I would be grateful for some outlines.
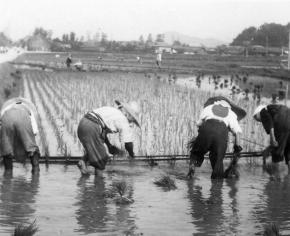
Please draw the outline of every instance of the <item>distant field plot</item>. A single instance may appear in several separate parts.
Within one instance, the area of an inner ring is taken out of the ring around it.
[[[282,58],[278,56],[268,57],[255,56],[250,57],[238,56],[202,55],[195,55],[173,54],[164,53],[162,57],[162,62],[161,71],[174,71],[186,73],[191,73],[195,71],[220,72],[226,72],[246,70],[250,70],[260,74],[273,73],[262,69],[258,70],[249,69],[244,69],[241,67],[267,67],[265,68],[279,67]],[[153,53],[112,53],[90,52],[71,52],[73,63],[80,61],[84,64],[84,68],[89,71],[98,71],[104,69],[110,69],[128,71],[153,71],[158,69],[155,63],[156,55]],[[65,61],[69,53],[61,52],[53,52],[51,53],[26,53],[17,58],[16,63],[25,63],[38,64],[51,67],[66,69]],[[138,55],[141,59],[142,64],[136,60]]]

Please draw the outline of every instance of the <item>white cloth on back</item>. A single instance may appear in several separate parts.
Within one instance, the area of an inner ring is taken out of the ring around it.
[[[19,104],[13,103],[5,107],[1,110],[1,118],[5,113],[5,112],[20,105],[24,106],[30,113],[30,117],[32,128],[34,135],[37,135],[39,131],[38,128],[37,122],[35,116],[34,111],[32,111],[32,109],[23,103]]]
[[[92,111],[99,115],[107,126],[114,133],[115,133],[119,132],[120,134],[121,139],[124,143],[133,142],[133,135],[128,120],[124,114],[118,109],[114,107],[105,106],[94,110]]]
[[[209,119],[213,119],[218,120],[224,122],[229,129],[234,133],[236,134],[238,133],[242,133],[242,130],[239,124],[237,119],[237,115],[231,110],[231,108],[230,104],[223,100],[222,101],[218,101],[204,108],[201,113],[199,120],[197,124],[199,126],[205,121]],[[216,105],[220,105],[224,107],[229,109],[228,115],[225,117],[221,117],[214,114],[212,110],[213,106],[215,106]]]

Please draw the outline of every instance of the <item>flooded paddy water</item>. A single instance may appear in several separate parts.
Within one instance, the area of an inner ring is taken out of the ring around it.
[[[13,176],[3,174],[3,166],[0,170],[0,235],[11,235],[16,224],[36,221],[40,231],[35,235],[170,235],[261,235],[265,226],[272,222],[276,223],[280,228],[281,235],[290,235],[290,177],[283,168],[281,181],[271,181],[266,173],[262,169],[261,163],[257,161],[249,165],[244,159],[239,165],[240,179],[210,180],[211,168],[207,160],[191,181],[185,178],[188,163],[182,162],[176,162],[175,166],[165,163],[153,168],[148,166],[133,163],[124,165],[112,164],[108,166],[102,177],[96,177],[92,175],[88,177],[81,177],[77,167],[73,165],[51,165],[47,167],[41,164],[41,175],[32,176],[30,172],[30,166],[15,165]],[[128,186],[125,196],[133,202],[127,204],[118,204],[114,197],[104,194],[112,188],[112,184],[120,180],[125,181]],[[155,185],[154,181],[164,174],[168,174],[175,181],[177,189],[169,191]]]

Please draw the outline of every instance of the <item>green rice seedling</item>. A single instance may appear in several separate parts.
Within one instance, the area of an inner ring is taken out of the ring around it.
[[[279,228],[277,224],[273,223],[270,224],[265,226],[265,227],[264,231],[263,236],[280,236],[281,234],[279,232]]]
[[[114,182],[113,184],[113,188],[115,191],[116,192],[121,196],[119,197],[123,197],[126,193],[128,190],[128,186],[126,182],[126,181],[123,180],[123,181]]]
[[[162,176],[158,179],[154,181],[154,184],[158,186],[158,187],[162,187],[168,190],[173,190],[177,188],[175,182],[174,178],[173,180],[169,175],[165,175],[163,176]]]
[[[134,200],[124,196],[128,193],[129,187],[126,181],[122,180],[122,181],[115,182],[112,184],[113,188],[111,191],[111,195],[113,196],[116,203],[117,204],[130,204],[134,202]],[[118,193],[118,196],[114,196],[114,191],[117,195]]]
[[[276,166],[271,163],[270,164],[266,164],[264,167],[264,170],[271,176],[275,175],[277,172],[277,170]]]
[[[197,134],[197,129],[196,122],[198,119],[204,103],[208,97],[216,95],[214,93],[206,92],[168,84],[162,83],[156,79],[151,80],[141,74],[133,73],[83,73],[80,79],[80,74],[71,72],[55,72],[51,73],[43,72],[31,72],[24,72],[39,84],[36,88],[40,88],[43,93],[47,98],[49,95],[53,98],[51,103],[58,112],[60,117],[69,133],[74,136],[73,134],[78,122],[86,112],[101,106],[113,105],[116,98],[126,102],[132,100],[140,101],[141,109],[140,121],[141,125],[141,131],[137,130],[134,145],[136,155],[152,155],[150,154],[170,155],[187,154],[186,144],[191,138]],[[265,133],[262,126],[258,122],[254,122],[251,116],[256,106],[256,102],[239,100],[234,98],[234,102],[245,109],[248,115],[240,122],[243,130],[243,137],[252,140],[262,140],[261,144],[266,145],[268,141],[265,137]],[[262,148],[241,138],[241,145],[244,151],[257,151]],[[253,157],[252,162],[256,161]]]
[[[36,224],[36,221],[32,222],[31,224],[27,225],[20,224],[16,226],[14,231],[13,236],[33,236],[36,232],[40,231],[39,230]]]

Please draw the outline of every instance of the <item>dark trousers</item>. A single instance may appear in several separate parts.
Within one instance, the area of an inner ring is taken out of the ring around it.
[[[206,121],[200,126],[198,131],[198,135],[195,140],[191,143],[190,152],[190,158],[193,162],[195,166],[201,166],[203,162],[205,153],[209,152],[209,156],[211,164],[213,170],[212,174],[212,178],[222,178],[224,173],[223,163],[223,159],[227,148],[228,136],[228,129],[225,124],[226,123],[212,119],[211,119]]]
[[[90,165],[98,169],[103,170],[105,169],[106,164],[108,160],[108,155],[105,148],[104,144],[105,140],[105,135],[101,126],[101,125],[98,124],[90,120],[85,117],[83,117],[80,122],[77,131],[78,137],[84,148],[86,152],[85,156],[84,157],[84,161],[89,162]]]
[[[277,113],[273,118],[274,127],[274,131],[275,137],[278,143],[278,147],[273,149],[271,153],[272,155],[272,161],[275,162],[281,162],[285,157],[285,161],[287,165],[290,159],[290,109],[286,107],[282,106]]]

